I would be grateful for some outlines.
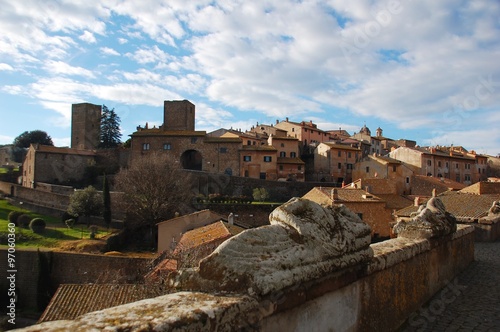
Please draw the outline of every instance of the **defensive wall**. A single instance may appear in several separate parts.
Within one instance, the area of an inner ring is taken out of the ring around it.
[[[343,206],[320,209],[294,200],[272,212],[270,217],[271,225],[245,231],[223,243],[214,253],[201,261],[197,269],[184,271],[171,281],[179,292],[82,315],[75,320],[48,322],[23,329],[23,331],[103,330],[107,329],[133,331],[316,331],[395,331],[438,291],[442,294],[443,305],[455,300],[461,290],[454,277],[474,260],[474,226],[452,224],[445,225],[450,216],[442,210],[435,213],[432,206],[421,216],[438,215],[440,226],[430,231],[425,223],[399,230],[400,237],[370,245],[370,228]]]

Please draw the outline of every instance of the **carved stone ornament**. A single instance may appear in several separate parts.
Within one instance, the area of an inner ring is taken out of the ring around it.
[[[453,215],[446,211],[445,207],[441,200],[436,197],[432,197],[427,203],[425,207],[419,210],[418,214],[412,217],[411,221],[399,221],[394,227],[394,233],[401,237],[417,239],[420,238],[433,238],[443,236],[455,232],[457,228],[457,220]]]
[[[253,295],[263,295],[324,276],[335,271],[367,262],[374,254],[370,247],[371,235],[370,227],[355,214],[342,205],[325,207],[304,198],[294,198],[273,211],[270,215],[270,225],[244,231],[220,245],[212,254],[201,261],[195,283],[202,283],[201,280],[210,281],[219,290],[223,291],[247,293]]]

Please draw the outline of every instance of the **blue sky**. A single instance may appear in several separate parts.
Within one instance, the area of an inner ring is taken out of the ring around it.
[[[246,130],[256,123],[272,124],[277,120],[312,121],[325,130],[343,128],[354,134],[365,124],[374,131],[380,126],[385,137],[414,139],[421,145],[460,145],[492,156],[500,152],[500,4],[497,0],[349,1],[295,1],[279,0],[257,1],[153,0],[131,1],[74,1],[0,0],[0,144],[7,144],[25,130],[45,130],[58,146],[70,145],[70,104],[84,102],[105,105],[116,110],[121,119],[124,140],[141,124],[161,125],[164,100],[187,99],[196,104],[196,129],[210,131],[220,128],[238,128]]]

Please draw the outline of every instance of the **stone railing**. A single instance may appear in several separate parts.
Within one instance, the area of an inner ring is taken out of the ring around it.
[[[237,330],[276,331],[346,331],[392,331],[401,326],[407,318],[447,284],[474,259],[474,227],[455,224],[452,216],[441,209],[443,205],[435,201],[417,216],[415,222],[397,226],[400,237],[369,246],[370,229],[354,214],[342,206],[324,207],[303,199],[293,199],[270,214],[271,225],[243,232],[222,244],[195,269],[181,271],[170,281],[180,292],[83,315],[72,321],[47,322],[24,329],[24,331],[110,330],[121,331],[233,331]]]

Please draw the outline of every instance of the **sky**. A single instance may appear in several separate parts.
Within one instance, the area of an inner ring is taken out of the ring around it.
[[[274,124],[276,120],[313,121],[322,130],[346,129],[351,135],[366,124],[374,134],[379,126],[386,138],[415,140],[420,145],[456,145],[485,154],[498,155],[500,149],[500,0],[393,0],[385,1],[303,0],[234,1],[176,0],[107,1],[65,0],[0,0],[0,144],[7,144],[24,131],[44,130],[51,136],[56,146],[70,146],[71,104],[86,102],[114,108],[121,120],[122,140],[126,140],[139,126],[163,124],[163,100],[189,100],[196,105],[196,130],[212,131],[220,128],[248,130],[255,124]]]

